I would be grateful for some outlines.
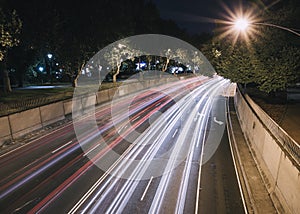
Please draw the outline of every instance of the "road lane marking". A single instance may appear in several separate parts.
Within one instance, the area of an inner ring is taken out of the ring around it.
[[[143,194],[140,200],[140,201],[144,201],[143,200],[146,194],[153,179],[153,177],[152,175],[149,181]]]
[[[174,138],[178,131],[178,130],[177,128],[172,136],[172,138]]]
[[[98,144],[95,146],[87,152],[84,152],[86,153],[82,156],[85,157],[86,156],[99,146],[101,145],[99,144]]]
[[[225,124],[221,121],[218,121],[215,116],[214,118],[214,122],[220,125],[221,125]]]
[[[69,141],[69,142],[63,145],[57,149],[52,151],[51,153],[53,154],[65,147],[72,143],[74,141]]]
[[[20,207],[16,208],[14,211],[14,213],[20,211],[21,210],[28,205],[33,202],[36,198],[33,199],[27,202]]]
[[[194,119],[194,121],[197,121],[198,117],[198,116],[200,117],[198,118],[203,117],[206,115],[203,113],[199,113],[199,111]]]
[[[140,118],[140,116],[137,116],[136,118],[131,121],[133,122]]]

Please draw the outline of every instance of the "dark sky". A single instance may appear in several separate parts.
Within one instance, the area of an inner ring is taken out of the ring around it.
[[[214,28],[213,19],[222,17],[222,13],[225,13],[224,7],[222,5],[226,5],[230,7],[234,6],[234,4],[238,4],[242,1],[236,0],[190,0],[152,0],[156,5],[161,13],[161,17],[165,19],[171,19],[177,22],[181,28],[185,28],[188,32],[197,33],[206,32],[210,32]]]

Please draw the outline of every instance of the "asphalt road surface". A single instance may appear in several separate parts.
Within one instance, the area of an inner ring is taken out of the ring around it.
[[[225,99],[221,95],[224,89],[228,86],[229,82],[219,77],[211,78],[198,77],[171,83],[137,93],[97,107],[93,114],[88,113],[61,128],[39,138],[22,147],[0,156],[0,213],[228,213],[232,211],[239,213],[243,212],[241,201],[228,145],[225,127]],[[93,128],[96,123],[97,129]]]

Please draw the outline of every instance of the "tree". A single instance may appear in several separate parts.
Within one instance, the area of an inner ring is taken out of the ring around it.
[[[261,63],[260,72],[257,73],[257,80],[258,86],[260,90],[268,93],[285,90],[289,85],[297,80],[297,71],[299,71],[300,65],[299,63],[300,59],[300,50],[296,47],[285,46],[280,48],[276,47],[276,54],[270,49],[265,50],[260,56]]]
[[[113,72],[113,83],[116,83],[117,81],[117,75],[119,75],[121,66],[123,61],[124,61],[127,59],[131,59],[133,60],[135,56],[140,56],[141,54],[141,52],[130,47],[129,43],[125,41],[124,42],[116,44],[108,51],[104,54],[104,57],[108,64],[111,68]]]
[[[249,47],[243,42],[238,42],[233,46],[229,40],[224,39],[220,42],[213,42],[209,45],[205,46],[203,49],[212,64],[215,68],[218,74],[224,77],[229,79],[233,82],[235,82],[243,84],[245,89],[247,84],[257,82],[257,74],[262,68],[260,62],[257,58],[255,51]]]
[[[0,61],[2,64],[2,73],[4,89],[4,92],[11,92],[11,88],[9,76],[7,69],[7,59],[8,51],[12,48],[18,45],[20,41],[19,38],[22,26],[22,22],[14,9],[12,12],[4,12],[0,7]]]
[[[195,74],[198,69],[199,71],[199,66],[204,63],[199,53],[197,52],[199,51],[194,51],[192,54],[191,60],[193,65],[193,73]]]
[[[68,49],[62,50],[60,55],[65,73],[70,79],[71,83],[73,87],[77,87],[78,82],[77,81],[81,74],[85,64],[94,53],[90,50],[89,43],[89,42],[80,41],[80,42],[75,39],[77,38],[72,38],[74,39],[73,41],[69,41],[68,45]]]

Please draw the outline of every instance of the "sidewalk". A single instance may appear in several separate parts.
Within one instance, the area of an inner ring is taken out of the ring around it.
[[[232,97],[229,101],[229,110],[228,115],[229,125],[229,133],[230,143],[234,154],[234,158],[237,164],[236,168],[238,172],[241,185],[244,195],[246,206],[249,213],[277,213],[277,211],[273,204],[262,177],[260,173],[259,168],[256,163],[255,158],[248,144],[245,139],[239,123],[239,120],[235,110]]]

